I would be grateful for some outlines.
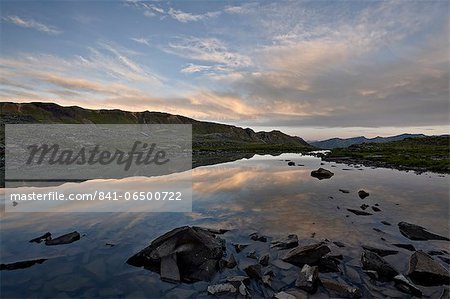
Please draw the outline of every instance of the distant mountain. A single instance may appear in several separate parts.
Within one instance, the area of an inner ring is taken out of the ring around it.
[[[239,127],[217,123],[200,121],[179,115],[157,112],[130,112],[119,110],[97,110],[85,109],[77,106],[65,107],[52,103],[43,103],[39,102],[25,103],[1,102],[0,107],[0,124],[17,123],[54,123],[77,124],[87,123],[102,124],[140,124],[145,123],[152,124],[192,124],[193,136],[193,150],[207,151],[226,150],[248,151],[263,150],[294,150],[299,151],[308,150],[313,148],[300,137],[290,136],[279,131],[263,132],[256,132],[249,128],[244,129]]]
[[[387,142],[403,140],[407,138],[411,138],[426,137],[426,135],[420,134],[403,134],[394,136],[386,137],[380,137],[378,136],[374,138],[367,138],[363,136],[343,139],[339,138],[334,138],[321,141],[308,142],[312,145],[319,148],[324,149],[344,148],[348,147],[352,145],[366,143],[383,143]]]

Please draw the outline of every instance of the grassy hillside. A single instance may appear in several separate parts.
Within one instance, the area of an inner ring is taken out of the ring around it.
[[[296,151],[300,152],[309,150],[313,148],[301,138],[287,135],[279,131],[265,132],[255,132],[250,128],[245,129],[234,126],[216,123],[199,121],[182,116],[158,112],[130,112],[118,110],[98,110],[84,109],[76,106],[68,107],[63,107],[53,103],[17,103],[8,102],[0,104],[0,113],[1,117],[0,124],[11,123],[54,123],[77,124],[89,123],[102,124],[141,124],[145,123],[154,124],[192,124],[193,134],[193,149],[201,151],[215,151],[219,150],[234,151]]]
[[[437,172],[450,173],[450,154],[449,150],[450,142],[450,137],[423,137],[419,138],[410,138],[398,141],[383,143],[366,143],[357,145],[353,145],[347,148],[341,148],[333,149],[327,158],[347,157],[358,160],[362,162],[366,161],[376,163],[372,165],[387,166],[392,166],[410,169],[423,169]]]

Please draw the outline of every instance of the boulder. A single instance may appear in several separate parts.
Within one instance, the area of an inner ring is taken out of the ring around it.
[[[450,283],[450,277],[449,273],[442,265],[437,262],[429,255],[422,251],[417,251],[411,255],[409,263],[409,268],[408,275],[414,283],[421,285],[428,286],[432,286],[448,284]]]
[[[367,192],[363,190],[359,190],[358,192],[358,196],[362,199],[363,199],[369,196],[370,194]]]
[[[399,222],[398,225],[400,232],[406,237],[412,240],[443,240],[450,241],[450,239],[446,237],[438,235],[428,231],[423,227],[405,222]]]
[[[376,253],[369,251],[363,251],[361,258],[362,265],[364,270],[376,271],[378,279],[384,281],[389,281],[399,274],[397,270],[391,266],[391,265],[378,255]]]
[[[80,234],[76,231],[66,234],[54,239],[51,239],[51,237],[45,240],[45,245],[50,245],[48,246],[54,245],[58,245],[67,244],[80,240]]]
[[[323,287],[327,289],[328,291],[334,295],[333,297],[334,299],[335,295],[339,296],[339,298],[360,298],[362,297],[361,293],[359,289],[353,286],[346,284],[327,279],[323,279],[321,278],[320,280]]]
[[[298,246],[298,239],[297,235],[293,234],[291,234],[287,236],[287,237],[273,241],[271,243],[271,248],[288,249],[293,248]]]
[[[315,244],[304,246],[299,247],[291,249],[282,259],[284,261],[293,264],[297,266],[302,266],[305,264],[314,264],[318,262],[322,257],[330,252],[330,248],[321,242]]]
[[[318,284],[318,279],[319,271],[317,266],[310,266],[306,264],[305,264],[299,273],[298,277],[295,283],[295,286],[312,294],[316,292]]]
[[[311,176],[316,178],[320,180],[324,179],[328,179],[332,177],[335,174],[330,171],[323,168],[319,168],[318,170],[315,170],[311,172]]]
[[[395,286],[401,291],[412,295],[416,297],[422,297],[422,293],[420,289],[409,281],[404,275],[400,274],[394,277]]]
[[[378,248],[366,245],[364,245],[361,247],[365,250],[373,252],[377,254],[382,257],[386,256],[391,255],[397,254],[398,252],[397,250],[393,250],[389,249]]]
[[[151,271],[156,272],[161,274],[161,279],[173,282],[181,281],[186,282],[193,282],[202,280],[207,281],[211,279],[217,272],[219,263],[224,253],[224,241],[207,230],[201,228],[185,226],[173,230],[155,239],[150,245],[128,259],[126,263],[138,267],[143,267]]]

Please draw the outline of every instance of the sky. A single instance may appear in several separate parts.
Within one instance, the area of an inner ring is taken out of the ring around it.
[[[0,101],[28,102],[33,101],[54,102],[64,106],[78,105],[85,108],[118,109],[133,111],[160,111],[188,116],[196,119],[219,122],[268,131],[276,129],[311,141],[333,137],[384,136],[406,133],[443,134],[450,132],[449,116],[449,1],[185,1],[1,1],[0,5],[1,16],[0,31]]]

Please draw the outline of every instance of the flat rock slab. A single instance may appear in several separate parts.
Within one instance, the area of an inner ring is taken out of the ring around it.
[[[448,284],[450,283],[450,275],[448,271],[440,264],[434,260],[431,256],[422,251],[417,251],[411,255],[409,263],[409,268],[408,275],[414,283],[421,285],[428,286],[432,286]]]
[[[271,248],[288,249],[293,248],[298,246],[298,236],[295,234],[291,234],[286,237],[271,242]]]
[[[382,248],[378,248],[366,245],[364,245],[361,247],[365,250],[373,252],[377,254],[382,257],[386,256],[391,255],[397,254],[399,252],[396,250],[386,249]]]
[[[41,264],[47,260],[48,259],[37,259],[35,260],[21,261],[8,264],[0,264],[0,270],[10,270],[25,269],[33,266],[37,264]]]
[[[322,243],[317,243],[311,245],[303,246],[292,249],[288,252],[286,254],[282,259],[284,261],[293,264],[297,266],[302,266],[305,264],[311,265],[317,263],[322,257],[330,252],[330,248]]]
[[[335,295],[340,296],[337,298],[360,298],[362,297],[361,293],[359,289],[350,285],[342,283],[327,279],[321,279],[321,283],[323,287],[327,289],[328,291],[334,295]],[[332,297],[335,298],[334,296]]]
[[[28,242],[32,243],[41,243],[42,241],[46,241],[51,239],[51,234],[52,233],[48,232],[39,237],[33,239]]]
[[[48,239],[45,241],[45,245],[50,245],[48,246],[57,245],[69,244],[74,242],[80,240],[80,234],[76,231],[69,233],[61,236],[54,239]]]
[[[208,281],[217,273],[219,266],[219,262],[222,258],[224,254],[224,241],[213,234],[209,230],[197,227],[184,226],[175,229],[161,236],[153,241],[150,245],[128,259],[126,263],[138,267],[143,267],[154,272],[160,273],[163,280],[167,280],[173,282],[181,281],[185,282]]]
[[[450,241],[450,239],[446,237],[435,234],[418,225],[413,224],[405,222],[399,222],[398,225],[400,232],[406,237],[412,240],[441,240]]]
[[[363,270],[374,271],[376,272],[379,279],[383,281],[389,281],[399,274],[397,270],[394,268],[386,261],[377,254],[373,252],[369,251],[364,251],[362,254],[361,259]]]

